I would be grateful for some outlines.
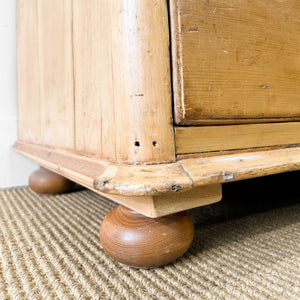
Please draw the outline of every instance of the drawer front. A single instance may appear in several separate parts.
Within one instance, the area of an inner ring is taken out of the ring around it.
[[[223,124],[230,123],[262,122],[295,120],[300,117],[300,4],[298,0],[250,1],[244,0],[238,1],[228,0],[224,1],[210,0],[170,0],[170,10],[172,45],[173,69],[174,104],[175,120],[177,124],[194,125],[209,123]]]

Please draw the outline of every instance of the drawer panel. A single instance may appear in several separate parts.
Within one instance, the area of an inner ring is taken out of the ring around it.
[[[252,1],[182,0],[170,0],[170,12],[172,41],[174,103],[175,120],[177,124],[194,125],[212,122],[219,123],[227,123],[283,121],[296,119],[300,117],[300,23],[299,15],[300,11],[300,2],[296,0]]]

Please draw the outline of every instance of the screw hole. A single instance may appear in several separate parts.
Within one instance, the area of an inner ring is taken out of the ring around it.
[[[171,187],[171,191],[175,192],[179,192],[177,191],[181,190],[181,186],[179,185],[172,185]]]
[[[140,145],[139,141],[137,141],[134,143],[136,147],[140,147]]]
[[[153,146],[156,147],[157,147],[157,142],[155,141],[153,141]]]

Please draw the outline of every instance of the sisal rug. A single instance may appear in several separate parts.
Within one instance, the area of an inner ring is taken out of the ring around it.
[[[116,204],[88,190],[84,190],[57,196],[38,196],[27,188],[0,190],[0,299],[174,299],[300,299],[300,194],[288,177],[286,185],[278,184],[274,178],[230,184],[224,185],[224,200],[217,204],[192,210],[191,214],[195,222],[195,240],[190,250],[180,259],[166,267],[150,270],[135,270],[114,261],[103,252],[98,237],[99,227],[104,217]],[[272,190],[274,195],[268,198]]]

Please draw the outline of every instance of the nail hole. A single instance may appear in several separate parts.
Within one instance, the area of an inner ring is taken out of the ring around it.
[[[140,147],[140,145],[139,141],[136,141],[135,144],[136,147]]]
[[[153,146],[156,147],[157,147],[157,142],[155,141],[153,141]]]

